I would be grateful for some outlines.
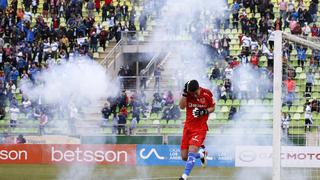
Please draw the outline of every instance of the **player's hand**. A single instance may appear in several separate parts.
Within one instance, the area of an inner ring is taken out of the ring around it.
[[[185,84],[183,91],[182,96],[187,97],[188,93],[187,88],[188,90],[188,82],[186,83]]]
[[[201,116],[206,115],[209,113],[207,109],[204,109],[194,108],[192,114],[195,118],[197,118]]]

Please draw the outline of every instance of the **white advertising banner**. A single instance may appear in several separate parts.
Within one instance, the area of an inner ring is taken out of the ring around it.
[[[309,168],[320,167],[320,147],[315,147],[293,146],[283,146],[281,150],[281,167],[300,167]],[[272,167],[272,146],[237,146],[235,156],[235,167]]]

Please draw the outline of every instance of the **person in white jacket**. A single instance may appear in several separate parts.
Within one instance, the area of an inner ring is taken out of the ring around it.
[[[305,109],[305,133],[307,130],[307,128],[310,132],[311,130],[311,125],[313,124],[312,115],[310,102],[307,102]]]

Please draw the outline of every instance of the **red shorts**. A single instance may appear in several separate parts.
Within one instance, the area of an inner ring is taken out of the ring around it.
[[[190,145],[198,147],[200,147],[203,143],[205,139],[207,131],[205,130],[197,130],[195,131],[188,129],[185,128],[183,132],[183,134],[181,144],[181,150],[188,149]]]

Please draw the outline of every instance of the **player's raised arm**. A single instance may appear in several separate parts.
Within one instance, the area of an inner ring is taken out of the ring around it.
[[[179,101],[179,105],[181,109],[185,109],[186,105],[186,99],[188,94],[187,90],[188,82],[187,82],[184,87],[184,89],[181,97]]]

